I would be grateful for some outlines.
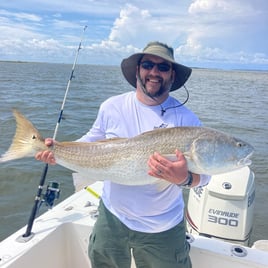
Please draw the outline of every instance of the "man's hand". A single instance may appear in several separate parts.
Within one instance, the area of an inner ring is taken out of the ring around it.
[[[164,157],[158,153],[156,152],[152,155],[150,157],[148,161],[148,165],[150,169],[148,172],[149,175],[159,178],[164,179],[172,183],[178,184],[182,184],[187,179],[188,173],[188,169],[186,160],[183,154],[178,150],[175,151],[175,153],[177,158],[174,162]]]
[[[40,152],[36,153],[35,157],[36,159],[37,160],[42,161],[49,164],[53,165],[57,164],[56,163],[53,152],[48,150],[47,150]],[[53,145],[54,140],[50,138],[46,138],[45,141],[45,143],[48,147]]]

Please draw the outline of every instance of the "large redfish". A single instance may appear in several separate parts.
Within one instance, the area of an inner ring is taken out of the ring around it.
[[[11,145],[7,152],[1,156],[0,162],[4,162],[24,157],[33,157],[38,151],[49,150],[53,151],[56,161],[60,165],[77,172],[91,182],[94,180],[109,180],[116,183],[128,185],[141,185],[153,183],[160,180],[147,174],[148,169],[147,162],[150,155],[157,151],[161,154],[169,158],[174,160],[175,156],[175,149],[179,149],[184,155],[187,161],[189,171],[194,173],[212,175],[226,172],[237,169],[251,164],[250,157],[253,152],[253,147],[249,144],[241,140],[214,129],[203,127],[178,127],[158,129],[144,133],[132,138],[122,138],[110,139],[103,141],[86,143],[76,142],[55,142],[53,146],[48,147],[44,144],[44,140],[35,127],[21,114],[14,109],[14,114],[17,124],[16,132]]]

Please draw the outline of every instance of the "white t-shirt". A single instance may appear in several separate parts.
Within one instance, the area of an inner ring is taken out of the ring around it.
[[[175,226],[183,220],[184,204],[181,188],[174,184],[166,184],[164,188],[156,184],[140,186],[129,186],[112,183],[108,178],[104,183],[102,199],[107,209],[117,217],[130,229],[142,232],[154,233],[165,231]],[[187,126],[200,126],[199,118],[184,106],[168,109],[166,108],[178,106],[180,103],[170,95],[165,102],[160,105],[152,106],[148,106],[141,103],[136,97],[136,92],[130,92],[112,97],[101,104],[97,118],[89,132],[78,140],[91,142],[102,139],[117,137],[132,137],[149,130],[162,127]],[[203,180],[201,180],[201,185],[207,183],[207,177],[203,175]],[[163,115],[160,113],[162,108],[167,109]]]

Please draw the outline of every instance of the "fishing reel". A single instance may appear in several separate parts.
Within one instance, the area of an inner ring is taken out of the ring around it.
[[[43,197],[41,201],[41,205],[43,202],[50,210],[54,205],[55,200],[59,199],[60,195],[60,183],[53,181],[48,182],[48,183],[46,191],[43,195]]]

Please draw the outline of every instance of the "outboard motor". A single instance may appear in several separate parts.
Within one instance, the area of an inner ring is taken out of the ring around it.
[[[186,216],[187,232],[212,238],[215,238],[247,246],[250,242],[250,237],[253,227],[255,195],[255,189],[254,174],[247,166],[238,170],[218,175],[212,176],[210,183],[204,187],[191,188],[189,192],[188,203],[186,211]]]

